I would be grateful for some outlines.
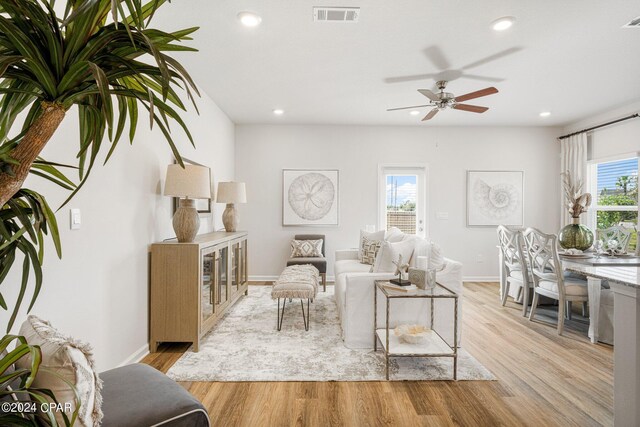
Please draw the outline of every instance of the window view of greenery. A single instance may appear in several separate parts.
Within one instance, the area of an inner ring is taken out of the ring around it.
[[[602,163],[597,165],[597,189],[598,189],[596,210],[597,228],[602,229],[617,225],[630,228],[634,231],[628,250],[634,250],[637,244],[638,216],[638,158],[632,158],[613,162]]]
[[[412,234],[416,234],[416,198],[417,176],[413,175],[388,175],[386,180],[387,228],[396,227],[405,233]]]

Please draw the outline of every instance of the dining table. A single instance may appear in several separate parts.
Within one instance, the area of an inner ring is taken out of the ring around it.
[[[560,255],[564,270],[587,277],[589,291],[590,313],[599,307],[599,300],[602,283],[606,281],[614,295],[614,426],[640,426],[640,366],[640,256],[608,256],[592,254],[586,254],[582,256],[574,256]],[[590,322],[590,339],[597,342],[597,327],[594,333],[594,322]]]

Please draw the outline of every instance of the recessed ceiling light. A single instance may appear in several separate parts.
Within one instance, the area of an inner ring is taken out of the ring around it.
[[[284,110],[280,109],[274,109],[273,112],[273,114],[278,115],[282,115],[284,114]]]
[[[493,30],[498,31],[502,31],[506,30],[511,27],[514,23],[515,22],[515,18],[511,16],[507,16],[496,19],[494,22],[493,20],[492,26]]]
[[[249,27],[256,27],[261,23],[262,19],[260,16],[255,13],[247,11],[242,12],[238,13],[237,18],[244,26]]]
[[[420,111],[416,110],[413,110],[409,113],[413,116],[416,116],[420,114]]]
[[[551,112],[547,111],[544,111],[539,114],[540,117],[547,117],[551,115]]]

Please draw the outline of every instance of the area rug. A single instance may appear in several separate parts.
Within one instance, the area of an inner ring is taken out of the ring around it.
[[[385,360],[383,351],[349,349],[344,346],[341,336],[341,327],[333,294],[333,286],[327,286],[327,292],[320,292],[311,306],[310,331],[304,329],[299,299],[287,304],[281,332],[276,330],[276,302],[270,298],[271,286],[250,286],[248,296],[243,297],[215,327],[201,340],[199,353],[188,350],[168,371],[168,376],[177,381],[216,381],[227,382],[250,381],[379,381],[385,379]],[[452,358],[390,358],[390,380],[450,380],[452,376]],[[458,359],[458,380],[495,380],[494,376],[464,349],[460,349]]]

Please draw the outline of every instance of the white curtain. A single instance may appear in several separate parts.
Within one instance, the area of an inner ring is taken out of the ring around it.
[[[584,132],[579,134],[560,140],[561,150],[561,173],[569,171],[574,182],[579,179],[583,184],[583,191],[587,191],[587,178],[588,174],[587,163],[587,154],[588,150],[587,143],[587,133]],[[564,196],[564,192],[561,188],[561,228],[572,222],[571,216],[568,212]],[[558,177],[558,178],[562,189],[562,178]]]

